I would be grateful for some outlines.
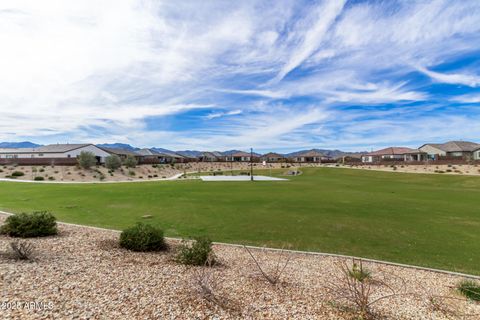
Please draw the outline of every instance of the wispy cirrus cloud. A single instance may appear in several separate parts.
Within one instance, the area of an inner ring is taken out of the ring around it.
[[[427,69],[423,67],[417,67],[417,70],[425,74],[434,80],[441,83],[466,85],[472,87],[476,87],[480,86],[480,76],[468,74],[454,73],[445,73],[435,72]]]
[[[431,139],[467,138],[475,140],[477,132],[470,122],[477,117],[478,92],[480,68],[480,4],[476,0],[454,1],[275,1],[271,2],[243,1],[125,1],[44,2],[7,0],[0,4],[0,70],[0,139],[16,140],[33,139],[39,142],[72,141],[120,141],[145,146],[212,149],[253,146],[259,148],[295,148],[328,146],[352,148],[363,148],[396,141],[410,144],[414,139],[408,128]],[[433,85],[444,84],[440,93]],[[450,122],[442,130],[439,124],[444,121]]]

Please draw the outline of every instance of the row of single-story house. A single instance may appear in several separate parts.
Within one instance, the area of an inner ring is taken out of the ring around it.
[[[314,163],[319,163],[332,160],[334,159],[315,150],[310,150],[301,152],[288,155],[271,152],[261,155],[254,153],[250,153],[242,151],[238,151],[230,154],[223,154],[219,152],[204,152],[197,157],[197,161],[202,162],[263,162],[272,163],[291,162]]]
[[[38,164],[58,163],[65,164],[76,163],[76,159],[82,151],[92,152],[97,159],[97,162],[102,163],[106,160],[104,159],[111,154],[105,149],[100,148],[92,144],[53,144],[32,148],[6,148],[0,149],[0,163],[5,163],[17,161],[21,163],[40,163]]]
[[[372,163],[384,161],[393,161],[416,162],[435,160],[480,160],[480,144],[467,141],[450,141],[443,143],[428,143],[421,146],[417,149],[415,149],[404,147],[390,147],[370,152],[360,156],[363,163]]]
[[[293,154],[289,156],[272,152],[262,155],[240,151],[238,151],[228,154],[223,154],[219,152],[203,152],[196,157],[190,157],[186,155],[173,152],[165,152],[154,149],[147,148],[135,150],[130,150],[115,148],[109,148],[92,144],[53,144],[34,148],[12,148],[0,149],[0,164],[12,163],[25,164],[75,164],[77,158],[82,151],[92,152],[97,159],[97,163],[104,163],[106,158],[111,155],[115,155],[119,157],[123,160],[129,157],[134,157],[139,164],[143,164],[195,162],[287,162],[318,163],[332,159],[315,150],[311,150]]]
[[[166,163],[187,162],[193,159],[174,153],[169,153],[161,152],[151,149],[130,150],[114,148],[108,148],[97,146],[93,144],[53,144],[34,148],[6,148],[0,149],[0,164],[10,163],[29,164],[75,164],[80,153],[84,151],[90,152],[94,154],[98,163],[104,163],[106,158],[111,155],[115,155],[119,157],[123,160],[130,156],[134,157],[139,164],[146,163],[154,164],[155,163]]]
[[[75,164],[77,158],[82,151],[92,152],[97,159],[97,163],[104,163],[107,156],[116,155],[123,159],[131,156],[136,158],[139,164],[143,164],[195,162],[285,162],[314,163],[329,162],[333,159],[315,150],[310,150],[287,155],[272,152],[262,155],[240,151],[227,154],[223,154],[219,152],[204,152],[196,157],[189,156],[173,152],[165,152],[154,149],[129,150],[103,147],[92,144],[53,144],[34,148],[0,148],[0,164],[12,163],[25,164]],[[444,143],[427,143],[416,149],[404,147],[389,147],[361,155],[361,161],[365,163],[372,163],[384,161],[394,161],[417,162],[432,160],[452,160],[456,159],[469,160],[480,160],[480,144],[466,141],[451,141]]]

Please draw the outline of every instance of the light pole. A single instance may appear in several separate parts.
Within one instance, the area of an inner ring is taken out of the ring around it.
[[[251,179],[249,180],[254,181],[253,176],[253,148],[251,148],[250,161],[250,175]]]

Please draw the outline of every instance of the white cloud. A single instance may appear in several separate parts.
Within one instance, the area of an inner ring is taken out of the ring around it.
[[[464,67],[441,73],[431,70],[480,50],[480,6],[477,0],[451,1],[350,2],[340,1],[274,1],[266,3],[251,0],[239,1],[118,1],[44,2],[20,0],[0,3],[0,137],[11,140],[32,137],[41,141],[63,137],[73,140],[131,141],[141,145],[161,145],[170,141],[186,147],[205,146],[247,146],[251,145],[284,146],[323,143],[334,145],[356,140],[349,128],[357,115],[348,107],[361,106],[371,112],[376,108],[385,113],[382,104],[390,104],[392,122],[387,126],[395,132],[395,123],[403,126],[402,116],[408,102],[424,102],[418,109],[427,110],[431,104],[440,103],[424,84],[416,82],[410,75],[419,70],[438,82],[479,87],[479,77]],[[156,127],[149,118],[175,115],[181,125],[183,112],[195,113],[197,109],[208,109],[197,116],[199,130],[175,125],[175,132],[160,127],[166,117]],[[478,97],[474,93],[466,92],[448,101],[478,103]],[[383,122],[363,122],[382,128]],[[462,127],[464,118],[451,123]],[[348,121],[332,122],[332,118]],[[419,121],[426,115],[418,114]]]
[[[226,116],[238,115],[242,113],[242,110],[231,110],[233,111],[223,112],[219,112],[211,113],[204,117],[205,119],[210,120]]]
[[[418,65],[417,70],[425,74],[434,80],[438,82],[452,84],[459,84],[466,85],[472,87],[476,87],[480,85],[480,76],[467,74],[451,73],[441,73],[432,71]]]
[[[468,94],[464,95],[460,95],[453,98],[451,100],[456,102],[465,103],[480,103],[480,94]]]
[[[290,72],[297,67],[304,61],[311,56],[314,51],[318,48],[330,27],[341,12],[345,3],[345,0],[337,0],[333,1],[326,1],[321,5],[313,9],[311,13],[298,23],[298,30],[293,30],[293,38],[297,33],[301,34],[293,42],[291,53],[286,63],[281,69],[273,81],[277,82],[281,80]]]

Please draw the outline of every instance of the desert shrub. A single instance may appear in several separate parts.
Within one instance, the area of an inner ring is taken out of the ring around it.
[[[46,169],[43,168],[39,169],[39,172],[44,172],[45,170]]]
[[[53,235],[57,234],[58,230],[57,229],[56,218],[52,214],[45,211],[35,212],[30,214],[26,213],[22,213],[9,216],[5,221],[5,224],[0,228],[0,232],[10,236],[26,238],[29,237],[39,237]]]
[[[212,242],[209,238],[205,237],[197,237],[192,241],[188,241],[184,240],[177,253],[176,257],[176,261],[182,264],[199,266],[206,265],[212,265],[215,261],[212,246]]]
[[[390,273],[377,273],[374,279],[372,275],[368,270],[364,268],[361,261],[358,264],[354,259],[351,267],[345,262],[340,263],[340,275],[332,277],[328,282],[327,288],[334,297],[334,301],[346,303],[346,307],[355,307],[351,309],[361,319],[373,319],[384,318],[373,310],[373,306],[380,301],[393,298],[405,294],[406,289],[404,280]],[[400,292],[394,289],[393,283],[397,283],[402,284]]]
[[[11,173],[12,178],[13,177],[17,177],[24,176],[24,173],[21,171],[15,171]]]
[[[94,153],[87,151],[82,151],[78,157],[78,164],[84,169],[88,169],[96,164],[97,161],[95,156]]]
[[[124,165],[128,168],[135,168],[137,164],[137,161],[135,157],[131,155],[128,155],[124,161]]]
[[[56,179],[52,176],[51,176],[47,178],[49,179],[48,180],[52,181]]]
[[[38,176],[34,178],[34,181],[44,181],[44,177],[40,176]]]
[[[112,171],[117,169],[121,167],[121,158],[116,155],[110,155],[105,158],[105,166]]]
[[[480,283],[477,282],[473,280],[462,280],[462,281],[458,283],[456,287],[459,292],[466,297],[472,300],[479,301],[480,301]]]
[[[134,172],[135,171],[129,170],[128,174],[131,176],[135,176],[137,174]]]
[[[452,170],[451,169],[447,169],[446,172],[452,172]]]
[[[138,223],[131,227],[124,230],[121,234],[119,243],[121,247],[134,251],[159,251],[166,250],[167,246],[164,239],[163,231],[155,227],[148,224],[142,223]]]
[[[273,268],[270,268],[266,265],[262,265],[259,260],[255,257],[248,247],[244,245],[244,248],[248,253],[255,263],[256,266],[262,277],[270,283],[270,284],[275,285],[280,282],[280,280],[287,267],[289,263],[292,255],[282,249],[278,258],[277,262],[275,263]]]
[[[3,169],[0,169],[0,173],[3,172],[4,172]]]
[[[224,284],[226,280],[222,278],[221,273],[215,272],[214,268],[195,268],[191,278],[191,286],[195,294],[213,306],[218,306],[231,314],[234,318],[241,319],[241,308],[238,301],[234,300],[221,292],[224,291],[223,283]]]
[[[25,260],[29,260],[33,259],[34,255],[34,247],[32,243],[24,241],[20,241],[16,240],[9,243],[13,254],[14,259]]]
[[[354,279],[360,282],[363,282],[370,279],[371,277],[371,272],[364,268],[360,262],[360,265],[358,264],[354,261],[351,269],[347,269],[348,273],[349,276]]]

